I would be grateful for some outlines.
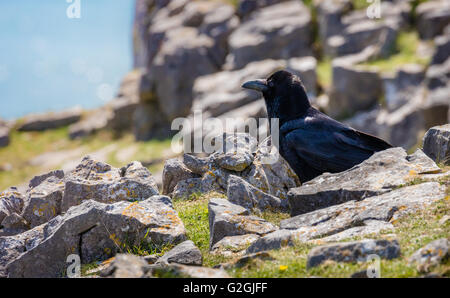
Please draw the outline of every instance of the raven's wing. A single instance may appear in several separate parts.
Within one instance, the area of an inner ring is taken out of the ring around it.
[[[375,152],[393,147],[381,139],[355,130],[322,114],[299,120],[294,120],[287,123],[280,128],[285,137],[285,145],[289,151],[294,153],[310,167],[321,173],[326,172],[340,172],[360,163],[371,156]]]

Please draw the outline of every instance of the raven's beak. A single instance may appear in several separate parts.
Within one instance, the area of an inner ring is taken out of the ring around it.
[[[242,85],[243,88],[256,90],[257,91],[264,92],[268,90],[268,88],[266,80],[254,80],[246,82]]]

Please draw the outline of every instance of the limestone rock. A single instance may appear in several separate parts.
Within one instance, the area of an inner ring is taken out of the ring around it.
[[[100,272],[100,277],[119,278],[140,278],[145,277],[147,273],[150,269],[147,262],[143,258],[130,254],[119,254],[114,257],[114,259],[109,265],[109,266]]]
[[[67,110],[58,112],[44,114],[40,114],[30,115],[25,118],[18,128],[19,131],[41,131],[45,130],[58,128],[64,126],[69,125],[78,121],[81,119],[82,109],[78,107]]]
[[[177,185],[180,181],[198,177],[200,176],[191,172],[183,163],[183,162],[178,159],[170,159],[165,161],[163,172],[163,176],[162,180],[163,184],[163,188],[162,193],[168,195],[172,193]]]
[[[158,259],[157,263],[174,263],[186,265],[197,265],[202,266],[202,256],[201,252],[195,245],[191,240],[186,240],[176,246],[171,250],[166,253],[160,258]]]
[[[436,36],[442,34],[445,27],[449,24],[450,20],[450,5],[448,1],[442,0],[436,1],[430,1],[426,3],[422,3],[416,7],[416,13],[418,21],[417,27],[419,34],[422,39],[431,39]]]
[[[22,217],[29,223],[31,227],[35,227],[45,223],[56,216],[61,214],[61,207],[64,190],[64,173],[61,171],[54,171],[34,178],[30,183],[30,188],[27,192],[23,210]]]
[[[304,229],[315,230],[307,235],[309,239],[315,238],[327,241],[339,240],[344,239],[348,236],[352,237],[356,235],[360,236],[366,234],[392,228],[387,222],[392,222],[397,220],[406,214],[417,211],[426,206],[445,197],[445,187],[436,182],[428,182],[417,185],[404,187],[376,196],[372,196],[361,201],[351,201],[338,205],[331,206],[283,220],[280,224],[280,229],[289,229],[293,230]]]
[[[289,203],[291,208],[291,215],[293,216],[304,213],[353,200],[362,200],[368,197],[385,193],[397,187],[405,184],[413,179],[425,174],[436,173],[441,171],[439,167],[420,150],[411,155],[407,155],[404,149],[400,148],[394,148],[378,152],[365,161],[344,172],[332,174],[326,173],[304,184],[300,187],[291,189],[288,194]]]
[[[67,266],[66,259],[71,254],[78,254],[83,264],[110,258],[120,251],[128,249],[145,241],[152,245],[161,245],[169,243],[177,243],[186,239],[184,226],[172,206],[170,198],[162,196],[154,196],[144,201],[132,203],[123,201],[113,204],[105,204],[91,200],[87,201],[80,205],[72,207],[62,216],[58,216],[47,223],[19,235],[10,237],[0,237],[0,252],[8,247],[12,252],[5,255],[0,255],[0,265],[5,266],[9,277],[59,277],[65,270]]]
[[[24,202],[24,197],[15,187],[11,187],[0,194],[0,223],[8,216],[12,214],[13,213],[21,213],[23,208]]]
[[[446,238],[442,238],[431,242],[425,246],[415,252],[409,259],[410,263],[416,263],[418,270],[422,272],[427,272],[433,266],[440,264],[450,256],[449,250],[450,244]]]
[[[430,128],[427,132],[424,137],[423,143],[423,147],[424,153],[438,163],[442,162],[447,165],[450,165],[450,124],[445,124],[447,125],[438,126]]]
[[[375,254],[384,259],[392,259],[400,256],[400,246],[396,240],[391,241],[389,240],[377,240],[367,239],[359,241],[334,244],[325,245],[325,246],[314,247],[308,254],[307,267],[309,268],[317,266],[327,260],[330,260],[338,262],[365,262],[370,255]]]
[[[231,175],[228,180],[228,184],[227,195],[229,201],[233,203],[244,207],[249,210],[257,209],[261,211],[288,211],[288,201],[285,199],[282,200],[278,198],[263,192],[250,184],[241,178]]]
[[[213,245],[211,253],[216,254],[222,255],[228,257],[238,254],[242,254],[246,248],[260,238],[260,236],[255,234],[245,234],[247,235],[229,236],[225,237]]]
[[[310,48],[311,38],[310,25],[311,17],[308,9],[300,1],[287,1],[257,11],[246,21],[241,24],[230,36],[229,41],[230,53],[227,59],[227,63],[231,69],[238,69],[243,67],[250,62],[267,59],[284,59],[297,56],[310,56],[311,52]]]
[[[76,123],[69,126],[69,138],[74,139],[80,138],[94,134],[96,132],[107,128],[109,122],[112,117],[112,112],[107,108],[101,108],[93,112],[85,118]]]
[[[214,269],[206,267],[194,266],[189,266],[177,264],[169,264],[171,265],[161,267],[161,266],[153,268],[152,272],[152,276],[160,277],[179,278],[228,278],[230,277],[225,270],[221,269]]]
[[[107,164],[95,161],[88,157],[85,157],[75,170],[70,173],[66,176],[64,195],[62,201],[62,210],[66,211],[72,206],[79,205],[82,201],[92,199],[100,202],[111,203],[123,200],[144,200],[159,193],[155,182],[150,172],[138,162],[134,162],[121,169],[114,168]]]
[[[243,235],[248,234],[253,234],[264,235],[278,229],[274,225],[258,217],[247,215],[250,213],[244,208],[233,204],[225,199],[211,199],[208,205],[210,233],[210,249],[220,240],[227,236]]]

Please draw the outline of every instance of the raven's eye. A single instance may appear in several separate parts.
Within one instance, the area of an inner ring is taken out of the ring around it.
[[[274,84],[271,80],[268,84],[270,88],[273,88],[274,86]]]

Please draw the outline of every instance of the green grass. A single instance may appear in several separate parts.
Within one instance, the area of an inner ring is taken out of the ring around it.
[[[319,85],[326,89],[327,88],[331,86],[332,82],[332,65],[331,58],[325,56],[322,60],[318,61],[317,70],[317,77]]]
[[[361,65],[377,69],[382,72],[394,72],[401,66],[407,64],[419,64],[425,66],[429,64],[430,58],[417,55],[416,50],[419,44],[419,38],[417,32],[413,31],[407,32],[400,32],[397,37],[392,55],[385,59],[379,59],[359,64]]]
[[[417,270],[416,266],[408,263],[408,258],[418,249],[432,241],[440,238],[449,237],[450,233],[450,224],[447,222],[444,227],[439,224],[439,220],[445,215],[450,213],[450,199],[449,197],[436,203],[432,206],[406,216],[397,222],[393,223],[396,228],[395,235],[401,246],[401,257],[391,260],[381,260],[380,265],[381,273],[381,277],[416,277],[425,275]],[[264,277],[278,278],[283,277],[349,277],[354,273],[362,270],[366,270],[369,264],[364,262],[354,263],[341,263],[328,261],[319,266],[308,269],[306,267],[307,257],[308,251],[316,245],[309,243],[298,243],[297,245],[278,250],[270,251],[270,255],[275,259],[270,261],[253,260],[243,267],[230,269],[229,272],[233,277],[243,277],[247,278]],[[445,262],[429,271],[450,277],[450,261]],[[389,236],[388,231],[377,234],[369,235],[363,238],[372,238],[377,239]],[[361,238],[345,239],[345,241],[363,239]]]
[[[216,193],[203,194],[192,194],[188,200],[174,200],[173,204],[186,229],[188,239],[192,240],[202,253],[203,257],[203,265],[206,266],[211,267],[227,260],[226,258],[210,254],[209,249],[209,234],[208,203],[210,199],[215,197],[224,198],[223,194]]]

